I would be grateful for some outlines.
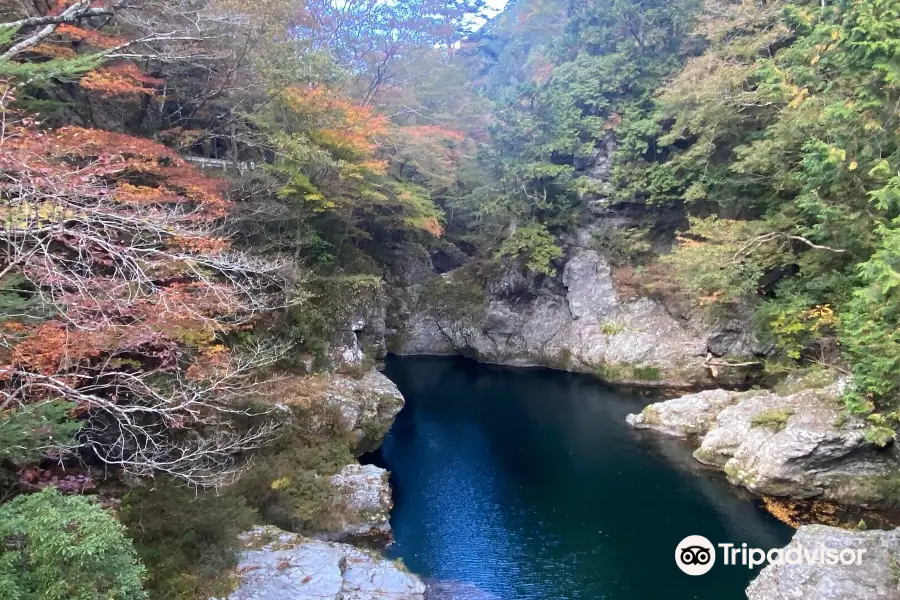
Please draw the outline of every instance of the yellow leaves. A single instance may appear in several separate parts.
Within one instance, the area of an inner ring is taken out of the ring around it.
[[[832,146],[829,149],[829,159],[836,162],[844,162],[846,159],[846,150]]]
[[[45,227],[74,217],[76,213],[63,205],[50,202],[41,202],[35,203],[22,202],[0,207],[0,227],[7,231]]]
[[[698,299],[700,306],[709,306],[718,303],[721,299],[724,292],[718,291],[712,294],[704,296],[699,297]]]
[[[791,86],[792,99],[789,104],[789,108],[795,109],[800,107],[804,101],[809,95],[809,90],[805,87],[801,89],[797,86]]]
[[[858,167],[858,162],[854,159],[848,166],[848,170],[853,171],[855,171]]]
[[[676,236],[676,240],[682,245],[688,247],[696,247],[703,246],[704,243],[694,239],[678,235],[680,236]]]
[[[422,217],[418,218],[411,218],[406,220],[406,223],[412,227],[423,230],[438,238],[442,236],[444,232],[444,230],[438,219],[434,217]]]
[[[836,29],[832,31],[831,36],[832,40],[833,40],[837,41],[842,35],[841,31],[840,29]]]
[[[834,326],[837,322],[837,318],[829,303],[822,305],[818,305],[807,311],[805,316],[807,320],[812,321],[810,328],[811,331],[819,331],[821,328]]]
[[[288,477],[283,477],[273,481],[270,485],[271,490],[281,490],[287,488],[291,483],[291,479]]]
[[[810,65],[816,65],[821,60],[821,56],[820,54],[816,54],[811,61]]]

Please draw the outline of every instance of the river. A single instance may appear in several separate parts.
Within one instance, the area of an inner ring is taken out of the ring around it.
[[[673,561],[676,544],[689,534],[703,535],[714,543],[729,542],[767,549],[787,544],[793,532],[749,499],[738,495],[719,474],[705,470],[689,457],[691,449],[682,441],[634,432],[623,421],[628,412],[638,412],[649,399],[607,387],[590,377],[543,370],[523,370],[483,365],[457,358],[390,358],[385,373],[396,382],[407,401],[375,461],[390,469],[395,503],[391,518],[396,540],[388,552],[435,587],[431,597],[449,600],[688,600],[738,600],[755,572],[746,568],[716,565],[707,575],[692,577],[682,573]]]

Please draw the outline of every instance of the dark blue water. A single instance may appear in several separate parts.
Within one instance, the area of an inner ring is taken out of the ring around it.
[[[607,388],[592,378],[548,371],[507,369],[455,359],[389,358],[386,374],[397,383],[408,402],[384,443],[381,459],[391,471],[395,503],[392,520],[396,540],[389,553],[434,584],[437,597],[458,600],[494,599],[507,600],[630,600],[739,600],[754,572],[741,568],[718,566],[700,578],[682,574],[674,563],[674,550],[679,541],[691,533],[705,536],[715,543],[728,541],[766,548],[786,545],[793,532],[746,498],[742,498],[717,474],[701,470],[683,442],[634,432],[623,423],[627,413],[639,411],[649,400]]]

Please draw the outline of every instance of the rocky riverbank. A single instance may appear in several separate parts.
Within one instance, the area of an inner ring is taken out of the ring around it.
[[[895,507],[900,497],[900,454],[894,441],[873,439],[869,425],[863,420],[845,413],[840,397],[847,380],[841,379],[822,388],[804,389],[783,395],[768,391],[734,392],[723,390],[706,391],[647,406],[641,413],[627,416],[627,422],[634,428],[654,431],[662,434],[693,438],[700,444],[693,456],[699,461],[722,469],[731,483],[741,486],[758,495],[804,499],[819,499],[852,506],[871,507]]]
[[[750,584],[746,592],[748,600],[893,600],[900,597],[900,529],[889,531],[851,531],[819,525],[802,526],[785,549],[785,555],[791,551],[812,553],[821,548],[837,551],[852,550],[862,553],[859,564],[823,564],[782,564],[766,566]]]
[[[354,375],[328,372],[282,379],[269,395],[276,408],[284,412],[291,437],[282,440],[286,454],[275,462],[298,460],[313,471],[292,471],[267,483],[275,494],[269,504],[283,506],[267,515],[284,527],[303,532],[303,536],[273,526],[259,527],[241,536],[242,553],[236,573],[238,584],[228,600],[319,600],[330,598],[345,600],[424,600],[424,584],[396,563],[382,559],[374,549],[391,543],[390,511],[393,505],[387,470],[353,461],[339,468],[333,463],[377,449],[405,401],[394,383],[375,369]],[[291,454],[292,448],[303,448],[299,454]]]
[[[613,266],[603,253],[592,246],[591,229],[583,229],[566,247],[566,256],[557,277],[535,275],[514,261],[500,267],[471,263],[436,275],[434,261],[411,250],[400,252],[388,281],[389,301],[387,339],[389,351],[403,355],[464,355],[482,362],[519,366],[539,366],[595,375],[606,381],[634,386],[688,388],[728,384],[745,376],[744,370],[710,368],[710,359],[738,358],[745,362],[767,351],[755,340],[748,324],[736,318],[714,322],[694,311],[679,313],[658,299],[639,295],[617,283]]]

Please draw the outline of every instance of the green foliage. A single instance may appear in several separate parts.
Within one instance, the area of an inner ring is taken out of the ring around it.
[[[808,296],[796,295],[785,290],[776,301],[765,302],[757,313],[757,318],[762,321],[764,329],[768,329],[778,349],[790,358],[796,360],[801,358],[803,351],[833,337],[837,319],[830,305],[825,305],[810,307],[812,301]]]
[[[896,430],[889,427],[881,426],[874,426],[866,429],[864,432],[865,439],[870,443],[882,448],[887,446],[895,440],[897,435]]]
[[[706,43],[702,52],[695,52],[668,82],[657,80],[658,94],[641,109],[624,110],[617,134],[620,149],[614,177],[617,199],[646,202],[648,212],[679,209],[690,218],[690,228],[683,233],[672,255],[666,258],[682,288],[707,305],[757,304],[761,335],[775,342],[783,357],[795,361],[814,355],[835,360],[835,339],[853,368],[854,384],[847,398],[851,410],[890,409],[897,405],[900,357],[895,326],[900,308],[896,296],[898,239],[895,233],[900,202],[900,135],[895,112],[900,96],[898,26],[899,2],[852,0],[824,4],[810,0],[757,3],[706,0],[694,23],[694,33]]]
[[[536,273],[553,276],[557,273],[552,263],[562,255],[561,249],[544,225],[537,223],[530,223],[516,229],[500,246],[497,252],[497,258],[511,258],[522,260],[527,268]]]
[[[762,223],[711,218],[691,218],[690,236],[679,237],[680,243],[671,254],[663,258],[663,262],[671,266],[678,280],[683,282],[685,290],[703,304],[710,305],[735,302],[751,295],[755,292],[760,278],[767,270],[778,264],[781,252],[777,244],[761,244],[756,241],[764,233],[766,225]],[[753,248],[752,256],[747,253]]]
[[[592,232],[594,243],[598,249],[605,252],[618,264],[631,265],[640,264],[646,258],[652,256],[653,252],[652,244],[649,239],[650,233],[650,227],[633,227],[622,229],[611,227],[606,227]]]
[[[883,225],[878,229],[883,241],[869,260],[859,266],[861,284],[841,315],[841,338],[844,350],[853,364],[854,386],[848,397],[857,407],[868,405],[890,408],[896,408],[900,403],[900,333],[896,326],[900,316],[900,265],[896,259],[900,254],[900,221],[895,221],[891,226]]]
[[[0,320],[4,321],[9,319],[24,320],[37,319],[46,316],[47,310],[24,276],[18,273],[12,272],[0,280]]]
[[[161,478],[153,482],[153,486],[135,488],[124,497],[120,517],[134,542],[138,555],[149,573],[146,585],[150,598],[162,600],[204,600],[212,596],[226,596],[231,589],[230,571],[237,564],[238,546],[238,534],[252,527],[256,516],[243,499],[229,490],[222,493],[179,487]]]
[[[0,412],[0,448],[2,448],[2,458],[18,463],[24,461],[36,461],[48,450],[68,447],[73,441],[75,435],[83,424],[71,417],[71,412],[75,407],[74,403],[61,401],[26,405],[17,409]]]
[[[626,114],[634,116],[634,122],[648,122],[653,88],[681,62],[677,51],[696,9],[697,0],[596,0],[574,3],[557,0],[528,0],[512,4],[496,22],[487,27],[484,39],[478,40],[471,61],[477,66],[478,83],[495,103],[496,124],[491,131],[491,144],[481,152],[482,184],[454,206],[463,205],[480,231],[488,232],[487,246],[498,247],[511,223],[531,221],[555,230],[575,226],[585,208],[584,197],[608,197],[607,184],[581,176],[595,157],[595,148],[604,146]],[[543,259],[540,264],[541,271],[549,272]]]
[[[486,299],[485,281],[482,273],[478,272],[478,264],[457,270],[449,274],[432,278],[425,282],[418,300],[419,304],[429,313],[438,318],[448,318],[455,321],[470,322],[477,322],[484,316]]]
[[[354,461],[353,442],[350,435],[340,424],[340,416],[334,412],[314,410],[294,405],[291,421],[277,442],[257,455],[253,468],[235,484],[233,492],[246,499],[248,505],[256,510],[264,521],[288,530],[309,533],[322,530],[333,506],[333,490],[328,477]]]
[[[623,331],[623,327],[619,324],[613,321],[604,321],[601,325],[601,332],[605,335],[610,336],[614,336]]]
[[[105,60],[105,54],[88,54],[71,58],[59,58],[37,63],[29,62],[19,62],[7,60],[0,60],[0,77],[19,80],[30,85],[34,85],[54,79],[72,81],[97,68]],[[9,33],[0,31],[0,46],[3,46],[3,37]]]
[[[147,597],[141,586],[145,571],[124,531],[124,527],[94,501],[84,497],[63,495],[50,486],[39,493],[19,496],[0,508],[0,537],[4,542],[0,563],[0,598],[7,600],[137,600]]]

